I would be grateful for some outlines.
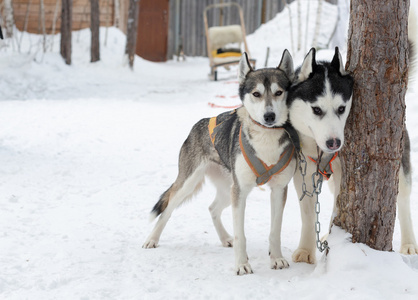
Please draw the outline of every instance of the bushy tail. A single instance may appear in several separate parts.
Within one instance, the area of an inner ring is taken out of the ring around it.
[[[154,206],[151,212],[150,217],[150,221],[152,221],[162,213],[163,213],[167,206],[169,202],[170,197],[173,187],[174,183],[173,185],[171,185],[169,189],[168,189],[161,195],[159,200]]]

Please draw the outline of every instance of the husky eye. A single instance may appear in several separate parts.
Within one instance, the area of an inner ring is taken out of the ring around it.
[[[275,94],[275,96],[281,96],[283,93],[283,91],[277,91]]]
[[[319,116],[323,115],[323,112],[321,108],[317,107],[312,107],[313,112],[314,114]]]
[[[254,92],[252,95],[257,98],[261,97],[261,94],[258,92]]]
[[[340,115],[344,113],[345,111],[345,106],[340,106],[338,109],[338,114],[340,114]]]

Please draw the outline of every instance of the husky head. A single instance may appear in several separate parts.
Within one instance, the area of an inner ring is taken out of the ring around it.
[[[288,109],[286,105],[287,92],[291,84],[294,74],[292,57],[286,49],[283,53],[281,61],[277,68],[267,68],[255,70],[251,67],[246,52],[242,55],[239,66],[239,94],[244,106],[247,110],[251,118],[258,123],[267,127],[271,127],[280,126],[284,124],[288,118]]]
[[[289,118],[292,125],[301,133],[314,139],[321,150],[328,153],[332,153],[340,150],[344,142],[344,128],[351,106],[351,99],[353,87],[353,78],[344,70],[341,55],[336,47],[335,54],[331,62],[316,62],[315,57],[315,50],[313,47],[305,58],[301,67],[296,70],[296,78],[289,91],[287,102],[289,109]]]

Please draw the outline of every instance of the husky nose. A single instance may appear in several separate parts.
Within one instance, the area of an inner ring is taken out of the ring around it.
[[[332,138],[334,139],[330,139],[326,141],[326,145],[328,148],[328,149],[332,150],[336,150],[340,148],[341,144],[341,140],[337,138]]]
[[[274,112],[269,112],[264,114],[264,119],[267,124],[273,124],[275,121],[276,116]]]

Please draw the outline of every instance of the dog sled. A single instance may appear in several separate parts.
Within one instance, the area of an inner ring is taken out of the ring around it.
[[[208,54],[210,65],[210,79],[216,81],[217,79],[217,72],[218,68],[223,67],[227,68],[233,65],[239,64],[242,53],[242,43],[245,52],[250,56],[247,44],[243,12],[241,6],[236,3],[230,2],[228,3],[222,3],[210,5],[206,7],[203,14],[207,47]],[[208,27],[208,12],[211,10],[222,9],[228,7],[234,7],[238,10],[240,21],[239,25],[216,26]],[[249,60],[252,66],[255,67],[256,60],[250,58]]]

